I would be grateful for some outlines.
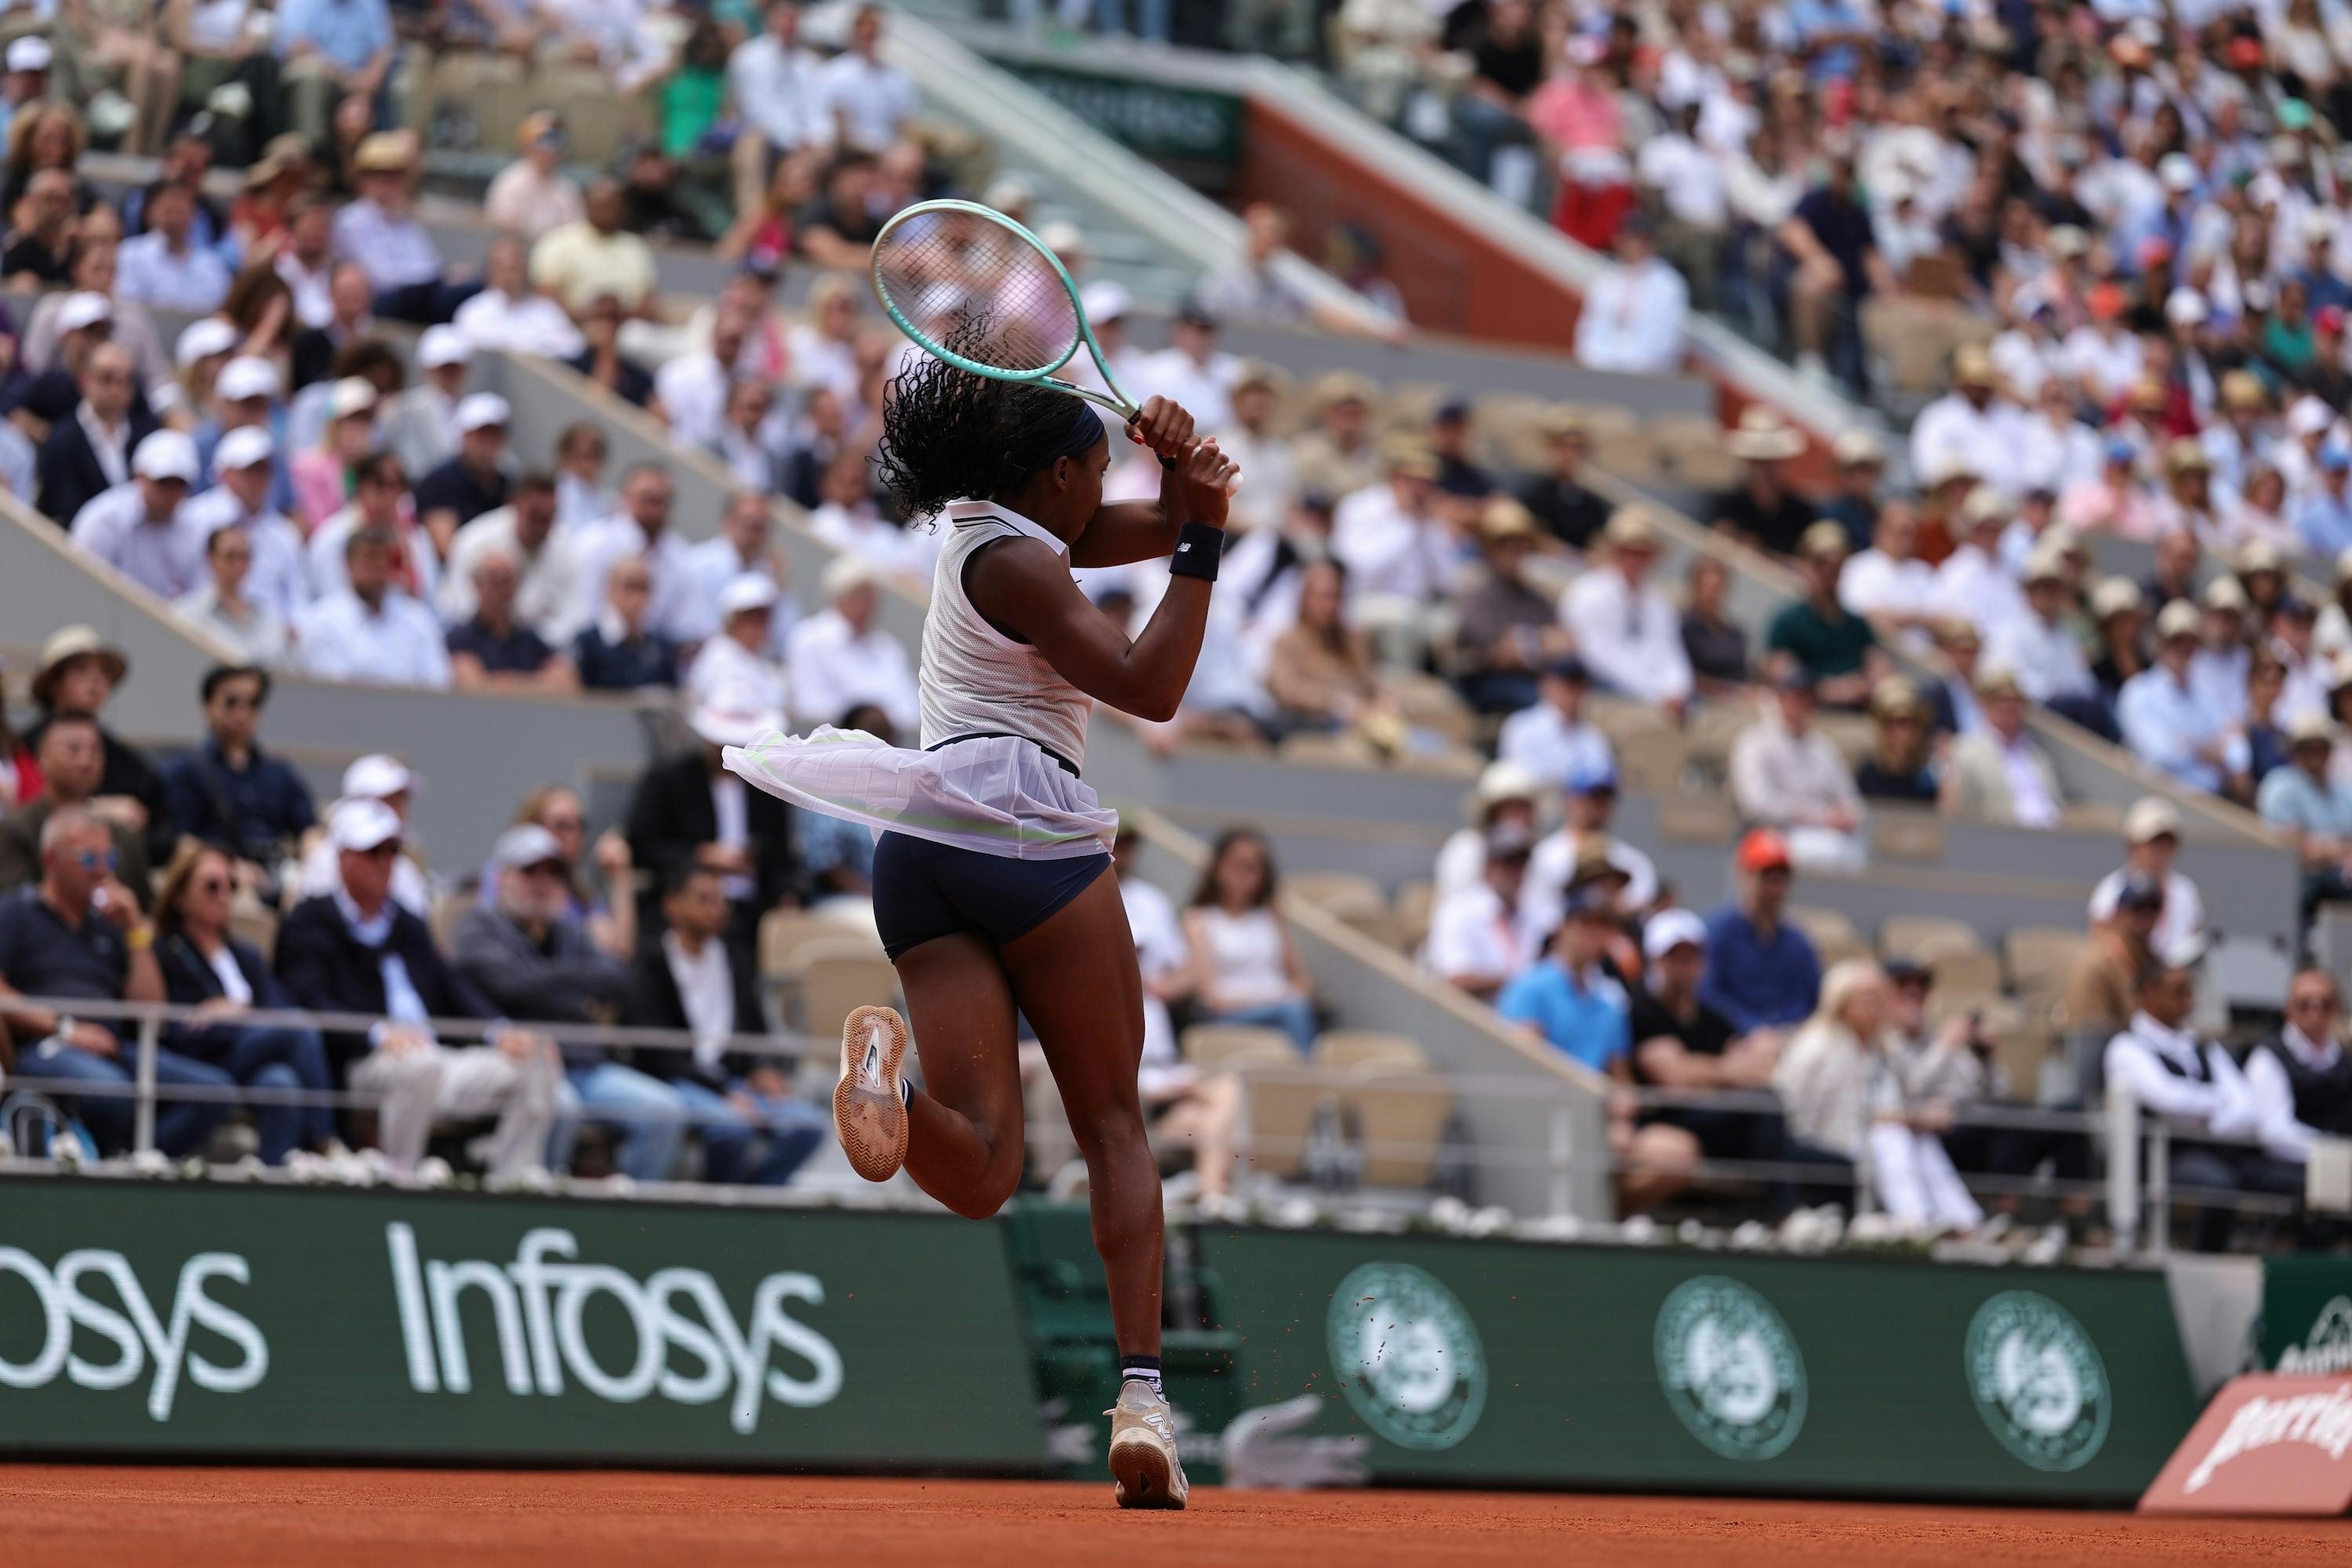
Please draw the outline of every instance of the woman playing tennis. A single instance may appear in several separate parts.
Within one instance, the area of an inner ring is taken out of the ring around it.
[[[855,1170],[877,1182],[904,1168],[923,1190],[967,1217],[991,1215],[1014,1190],[1024,1168],[1024,1103],[1017,1066],[1016,1009],[1036,1032],[1088,1170],[1094,1239],[1107,1272],[1122,1373],[1108,1454],[1120,1505],[1181,1509],[1188,1493],[1160,1379],[1163,1229],[1159,1173],[1146,1138],[1136,1084],[1144,1026],[1136,952],[1108,852],[1117,821],[1079,778],[1094,701],[1156,721],[1174,713],[1199,655],[1235,467],[1178,405],[1152,398],[1126,432],[1158,455],[1165,471],[1157,502],[1104,504],[1110,437],[1090,404],[1044,386],[984,379],[936,359],[918,358],[891,383],[877,466],[908,517],[937,517],[949,534],[939,557],[920,651],[921,752],[827,728],[802,739],[771,733],[725,759],[745,779],[806,808],[877,826],[873,903],[905,995],[924,1073],[919,1090],[900,1079],[908,1026],[889,1007],[861,1007],[847,1020],[835,1110],[840,1138]],[[1150,622],[1132,642],[1082,595],[1071,570],[1170,557],[1172,582]]]

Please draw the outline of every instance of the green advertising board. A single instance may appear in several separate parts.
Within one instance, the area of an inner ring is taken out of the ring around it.
[[[1328,1401],[1309,1434],[1370,1433],[1373,1477],[1398,1481],[2118,1503],[2138,1497],[2198,1413],[2165,1284],[2159,1274],[1990,1268],[1924,1262],[1768,1258],[1685,1250],[1541,1246],[1510,1242],[1203,1228],[1199,1247],[1218,1325],[1240,1335],[1241,1404],[1255,1407],[1311,1391]]]
[[[1088,125],[1140,155],[1169,165],[1190,183],[1213,190],[1231,184],[1243,151],[1244,103],[1233,94],[1172,83],[1150,77],[1088,69],[1023,58],[998,57],[996,63]]]
[[[2263,1368],[2286,1373],[2322,1375],[2352,1372],[2352,1258],[2292,1255],[2264,1258],[2260,1356]]]
[[[845,1468],[913,1467],[1034,1471],[1044,1458],[1029,1362],[999,1231],[946,1216],[89,1180],[12,1180],[0,1188],[0,1451],[685,1463],[722,1467]],[[940,1399],[940,1367],[954,1368],[954,1398]]]

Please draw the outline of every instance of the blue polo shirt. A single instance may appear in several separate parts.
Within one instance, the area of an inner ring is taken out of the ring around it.
[[[1502,990],[1496,1005],[1504,1017],[1536,1027],[1552,1046],[1599,1072],[1630,1050],[1630,998],[1622,984],[1597,968],[1581,981],[1556,961],[1545,961],[1521,973]]]
[[[1757,1027],[1796,1024],[1811,1015],[1821,979],[1819,961],[1806,936],[1785,919],[1768,941],[1737,903],[1724,905],[1707,916],[1708,965],[1699,994],[1701,1001],[1725,1015],[1742,1035]]]
[[[39,896],[37,884],[0,896],[0,977],[16,991],[26,994],[120,1001],[128,978],[129,954],[120,931],[95,910],[85,916],[79,931],[72,929]]]

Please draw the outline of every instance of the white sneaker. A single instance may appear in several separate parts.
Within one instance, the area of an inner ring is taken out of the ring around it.
[[[1181,1464],[1172,1415],[1163,1396],[1139,1379],[1124,1381],[1117,1403],[1106,1414],[1113,1418],[1108,1461],[1115,1480],[1115,1497],[1119,1507],[1183,1510],[1190,1488]]]
[[[908,1119],[899,1075],[909,1040],[905,1022],[894,1008],[862,1005],[845,1019],[841,1072],[833,1101],[837,1133],[851,1167],[866,1181],[888,1181],[903,1166],[908,1142]]]

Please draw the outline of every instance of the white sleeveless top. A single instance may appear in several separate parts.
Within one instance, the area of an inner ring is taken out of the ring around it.
[[[1282,1000],[1293,994],[1285,963],[1280,924],[1270,909],[1255,908],[1235,916],[1213,904],[1197,909],[1215,985],[1223,999],[1236,1006],[1252,1006]]]
[[[971,552],[984,543],[1017,535],[1036,539],[1066,556],[1066,543],[1019,514],[991,503],[963,500],[948,505],[939,521],[947,537],[935,564],[932,594],[922,637],[919,664],[920,744],[927,749],[956,737],[979,734],[1013,734],[1034,742],[1076,767],[1083,768],[1091,699],[1066,681],[1034,647],[1003,636],[971,605],[963,588],[963,568]]]

